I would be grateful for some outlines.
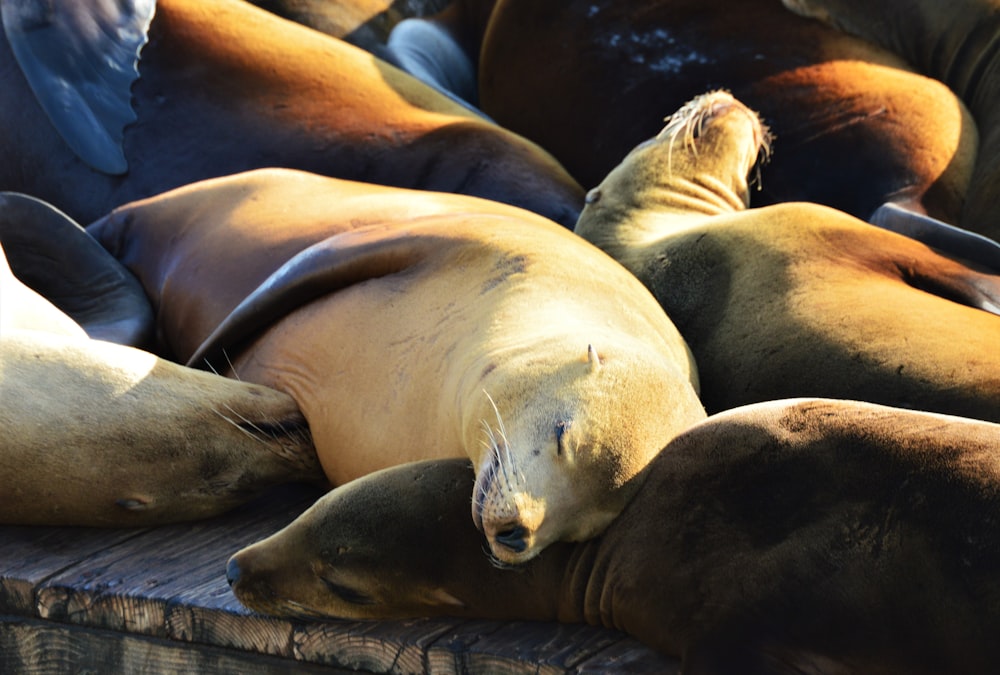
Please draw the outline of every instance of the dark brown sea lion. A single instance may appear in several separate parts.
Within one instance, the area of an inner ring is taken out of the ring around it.
[[[652,290],[688,342],[698,364],[704,404],[710,413],[752,402],[799,396],[846,398],[1000,421],[1000,276],[979,272],[907,237],[872,226],[842,212],[812,203],[789,203],[749,209],[747,180],[767,138],[757,115],[724,91],[698,97],[674,115],[660,134],[635,148],[590,194],[575,231],[611,254]]]
[[[33,525],[141,526],[210,517],[244,502],[273,485],[286,482],[323,480],[306,424],[294,400],[284,393],[178,365],[139,349],[90,338],[80,325],[12,274],[4,256],[0,255],[0,429],[0,522]],[[80,277],[71,276],[62,297],[80,293]],[[57,272],[46,290],[59,290]],[[96,275],[99,284],[110,275]],[[53,238],[51,248],[61,245]]]
[[[92,169],[73,152],[41,110],[5,38],[0,36],[0,189],[28,193],[55,205],[80,222],[91,222],[120,204],[202,179],[259,167],[284,166],[377,183],[471,194],[523,206],[570,227],[581,207],[583,190],[549,154],[536,145],[460,107],[412,77],[360,49],[237,0],[158,0],[131,94],[136,121],[125,126],[122,150],[128,170],[118,177]],[[108,58],[127,71],[134,63],[120,63],[121,51],[110,51],[102,31],[87,31],[91,16],[87,3],[65,0],[52,5],[65,21],[56,22],[47,17],[48,6],[28,3],[41,16],[4,13],[5,28],[15,42],[35,47],[28,52],[47,54],[76,44],[69,62],[80,67],[67,76],[44,63],[33,70],[44,86],[87,87],[84,75]],[[59,116],[62,135],[93,138],[92,131],[78,122],[97,113],[84,99],[78,99],[72,114]],[[113,12],[107,23],[131,27],[128,17]],[[96,39],[59,42],[64,32]],[[114,142],[101,154],[114,156]],[[113,8],[123,12],[131,3],[120,3]]]
[[[750,196],[754,206],[796,200],[811,201],[839,208],[863,219],[888,200],[957,225],[979,140],[969,112],[944,85],[914,72],[900,56],[787,12],[775,0],[745,0],[739,3],[698,0],[582,0],[554,3],[531,0],[499,0],[492,15],[480,53],[480,108],[498,122],[536,141],[551,151],[587,189],[596,185],[633,146],[656,133],[665,114],[705,91],[722,87],[759,112],[781,143],[782,152],[775,155],[760,188]]]
[[[529,559],[554,540],[582,540],[597,533],[619,512],[637,487],[635,477],[668,439],[705,415],[696,394],[697,376],[686,345],[649,291],[610,257],[557,224],[522,209],[467,196],[376,186],[284,170],[262,170],[190,186],[119,209],[89,230],[139,276],[157,308],[160,332],[177,358],[286,391],[300,404],[329,480],[336,485],[387,466],[422,458],[471,457],[479,476],[472,500],[472,517],[486,533],[495,556],[510,563]]]
[[[517,570],[496,568],[482,553],[483,538],[465,522],[468,489],[475,478],[464,461],[427,462],[389,469],[333,490],[286,528],[234,555],[226,570],[235,594],[245,604],[264,613],[304,617],[386,618],[436,615],[592,623],[625,631],[666,654],[684,658],[684,673],[989,673],[1000,660],[1000,584],[995,570],[1000,566],[1000,425],[858,402],[802,399],[758,404],[717,414],[672,440],[647,468],[641,490],[600,538],[576,545],[558,544]]]
[[[783,0],[785,6],[802,15],[818,18],[844,31],[899,54],[923,73],[946,84],[965,102],[976,120],[981,139],[977,161],[968,191],[962,218],[963,227],[1000,241],[1000,164],[995,160],[1000,152],[1000,58],[996,47],[1000,34],[1000,3],[995,0],[961,0],[945,3],[928,0],[893,0],[889,2],[866,2],[851,0]]]

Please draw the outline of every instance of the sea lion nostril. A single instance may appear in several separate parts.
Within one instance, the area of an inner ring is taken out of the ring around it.
[[[227,564],[226,573],[228,583],[231,587],[240,581],[241,573],[240,568],[235,558],[231,558]]]
[[[528,531],[522,526],[518,525],[496,533],[494,538],[497,543],[517,553],[523,552],[527,547],[526,537]]]

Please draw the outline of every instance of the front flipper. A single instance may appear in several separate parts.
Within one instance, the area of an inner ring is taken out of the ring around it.
[[[869,218],[869,222],[881,228],[896,232],[917,240],[948,255],[953,255],[984,266],[993,273],[1000,274],[1000,243],[981,235],[949,224],[931,217],[911,211],[892,203],[886,203],[879,207]]]
[[[131,85],[138,76],[138,54],[147,39],[147,32],[155,10],[155,0],[118,0],[112,3],[93,0],[4,0],[0,3],[5,33],[20,67],[40,104],[63,139],[80,158],[95,169],[111,175],[123,174],[129,169],[122,146],[125,126],[136,119],[131,104]]]
[[[63,213],[43,201],[18,193],[0,191],[0,239],[6,252],[11,270],[20,281],[48,300],[82,326],[91,338],[137,347],[148,345],[153,337],[154,319],[152,307],[139,281],[83,228]]]
[[[289,313],[315,299],[367,280],[388,276],[409,269],[449,243],[445,236],[416,235],[410,230],[394,230],[379,227],[336,235],[313,245],[293,257],[269,277],[238,305],[199,347],[186,363],[191,367],[210,368],[226,362],[225,353],[239,351],[240,346]]]

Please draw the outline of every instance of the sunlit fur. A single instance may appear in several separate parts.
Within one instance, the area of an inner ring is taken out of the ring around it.
[[[716,90],[697,97],[689,101],[671,115],[665,118],[665,125],[657,137],[669,139],[668,156],[668,174],[672,172],[672,155],[675,145],[680,141],[685,149],[697,155],[698,149],[695,140],[702,135],[707,120],[719,112],[721,107],[737,104],[756,120],[760,131],[759,137],[755,137],[754,141],[758,146],[757,160],[754,166],[754,177],[750,183],[760,185],[760,167],[770,159],[773,135],[767,125],[760,120],[756,114],[731,97],[729,93],[722,90]],[[725,95],[725,100],[718,100],[721,95]]]

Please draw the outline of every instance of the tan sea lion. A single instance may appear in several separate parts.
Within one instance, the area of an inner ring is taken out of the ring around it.
[[[893,0],[889,2],[867,2],[848,0],[782,0],[785,6],[798,14],[819,19],[848,33],[862,38],[902,56],[921,72],[946,84],[962,99],[972,112],[978,126],[981,139],[977,161],[968,191],[962,217],[962,226],[996,240],[1000,238],[1000,163],[995,161],[1000,151],[1000,58],[995,47],[1000,35],[1000,3],[996,0],[960,0],[944,3],[933,0]]]
[[[648,467],[641,490],[601,537],[577,545],[558,544],[517,570],[496,568],[482,553],[482,537],[464,521],[467,491],[475,478],[464,461],[425,462],[389,469],[333,490],[283,530],[236,553],[226,572],[237,597],[249,607],[270,614],[304,617],[393,618],[435,615],[591,623],[624,631],[666,654],[682,657],[684,673],[988,673],[1000,660],[1000,607],[997,568],[1000,563],[1000,425],[859,402],[801,399],[757,404],[716,414],[672,440]]]
[[[287,482],[324,480],[306,426],[296,404],[287,394],[175,364],[138,349],[91,338],[80,325],[13,275],[4,255],[0,255],[0,422],[0,523],[35,525],[141,526],[210,517],[244,502],[273,485]],[[62,295],[81,294],[77,279],[70,275],[71,286]],[[50,281],[48,290],[59,290],[58,284]],[[62,279],[59,269],[53,271],[55,281]],[[108,279],[112,270],[94,279]],[[53,239],[52,250],[62,245]]]
[[[385,45],[393,27],[404,19],[432,15],[445,9],[451,0],[249,0],[253,4],[277,15],[343,40],[382,57]]]
[[[551,155],[535,144],[472,113],[407,74],[360,49],[237,0],[156,0],[154,15],[137,11],[151,0],[110,3],[77,0],[31,1],[2,4],[5,34],[0,37],[0,190],[19,191],[44,199],[80,222],[91,222],[118,205],[203,179],[259,167],[284,166],[376,183],[471,194],[523,206],[571,227],[582,205],[583,190]],[[134,35],[125,47],[109,41],[108,35]],[[106,85],[100,80],[107,68],[119,75]],[[145,46],[143,23],[150,23]],[[111,89],[119,96],[109,102]]]
[[[759,190],[751,193],[753,206],[796,200],[824,203],[864,219],[888,200],[957,225],[978,144],[975,123],[957,97],[940,83],[919,74],[899,55],[784,11],[775,0],[578,0],[553,3],[534,0],[500,0],[492,13],[479,58],[480,107],[497,122],[545,146],[588,189],[598,184],[629,150],[661,129],[663,116],[704,91],[725,88],[761,114],[781,143],[782,152],[774,156]]]
[[[637,487],[635,477],[668,439],[705,415],[696,393],[697,374],[686,345],[653,297],[631,274],[596,248],[551,221],[518,208],[466,196],[389,188],[282,170],[264,170],[194,185],[119,209],[88,229],[140,278],[157,308],[159,331],[177,358],[289,392],[303,410],[327,476],[334,485],[403,461],[441,457],[471,457],[478,471],[471,511],[498,558],[511,563],[527,560],[555,540],[579,540],[595,535],[617,514]]]
[[[874,227],[842,212],[817,204],[791,203],[748,209],[747,178],[768,138],[757,115],[726,92],[715,92],[696,98],[674,115],[660,134],[635,148],[590,194],[575,231],[611,254],[652,290],[688,342],[698,364],[704,404],[710,413],[757,401],[800,396],[848,398],[1000,421],[1000,276],[983,273],[933,251],[921,242]]]

